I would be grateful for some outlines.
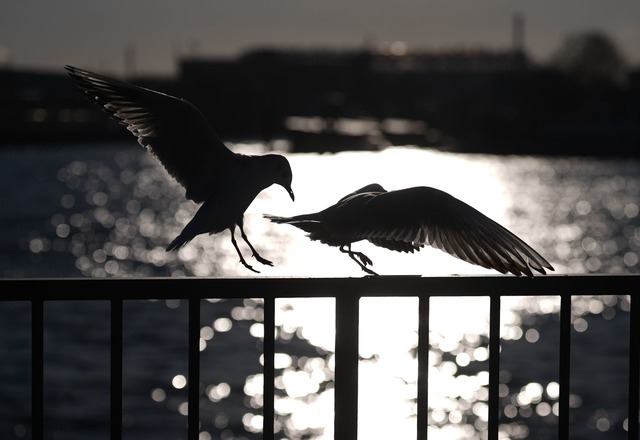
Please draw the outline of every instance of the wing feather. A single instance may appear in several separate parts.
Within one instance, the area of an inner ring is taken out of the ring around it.
[[[491,260],[486,253],[481,251],[475,250],[470,246],[468,241],[463,233],[457,235],[460,249],[460,253],[462,259],[470,263],[479,265],[482,267],[490,269],[492,266]]]
[[[470,242],[476,246],[479,250],[482,249],[490,258],[492,264],[501,266],[505,272],[508,271],[518,275],[522,272],[531,274],[526,263],[517,251],[504,241],[504,237],[499,234],[492,234],[488,231],[484,229],[484,225],[479,224],[478,229],[469,233],[470,237]]]
[[[70,66],[65,66],[77,88],[105,111],[110,117],[126,127],[151,154],[155,155],[166,169],[187,191],[187,197],[197,202],[203,201],[205,197],[216,184],[216,176],[220,175],[237,156],[224,145],[201,112],[186,100],[120,81]]]

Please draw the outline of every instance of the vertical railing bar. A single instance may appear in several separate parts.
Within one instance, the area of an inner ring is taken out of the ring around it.
[[[560,317],[559,365],[559,410],[558,433],[558,438],[563,439],[569,439],[569,419],[570,375],[571,341],[571,316],[572,298],[570,294],[561,294]]]
[[[631,440],[638,440],[639,432],[640,392],[640,357],[639,353],[640,347],[640,301],[634,300],[630,297],[630,310],[629,367],[629,395],[628,438]]]
[[[263,440],[274,440],[275,432],[274,426],[275,422],[274,401],[275,397],[274,392],[275,371],[274,371],[275,341],[275,296],[264,297],[264,332],[263,355],[263,388]]]
[[[44,393],[43,389],[44,383],[44,301],[40,299],[33,299],[31,302],[32,309],[31,313],[32,317],[31,329],[32,333],[31,337],[32,343],[31,351],[32,355],[32,388],[31,392],[32,398],[32,415],[31,420],[32,440],[43,440],[44,410]]]
[[[335,440],[357,440],[358,411],[358,375],[359,353],[358,347],[359,327],[359,297],[350,295],[337,295],[336,300],[336,339],[335,362],[335,417],[334,422]]]
[[[199,436],[199,418],[200,376],[200,311],[201,301],[199,297],[195,296],[189,299],[188,326],[188,420],[187,418],[188,427],[187,438],[190,440],[197,440]]]
[[[500,295],[495,294],[490,296],[489,327],[489,400],[488,404],[489,408],[488,435],[489,440],[497,440],[499,433],[500,399],[499,401],[500,363],[500,317],[501,299]]]
[[[429,364],[428,360],[430,348],[429,331],[430,296],[419,296],[419,316],[418,339],[418,351],[417,355],[418,363],[417,404],[417,440],[426,440],[428,435],[428,382],[429,376],[428,374]]]
[[[111,299],[111,345],[110,374],[110,421],[111,429],[110,436],[111,440],[122,440],[122,401],[123,397],[122,392],[123,370],[123,299]]]

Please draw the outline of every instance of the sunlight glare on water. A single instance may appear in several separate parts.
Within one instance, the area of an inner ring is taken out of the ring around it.
[[[418,307],[417,298],[362,298],[360,302],[360,311],[359,348],[360,352],[358,410],[359,415],[358,434],[360,438],[415,438],[416,433],[415,414],[415,398],[417,390],[417,360],[411,352],[417,347]]]
[[[275,365],[276,371],[274,408],[276,413],[276,429],[284,431],[287,438],[301,438],[306,435],[316,439],[333,438],[334,400],[333,382],[335,342],[335,300],[331,298],[290,298],[276,300],[276,326],[278,330],[276,346]],[[293,339],[307,341],[313,349],[311,352],[296,352],[291,348]]]

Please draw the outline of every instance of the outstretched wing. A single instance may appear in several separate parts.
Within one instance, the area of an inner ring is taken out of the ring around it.
[[[158,92],[70,66],[65,67],[81,92],[96,103],[114,119],[125,126],[151,154],[155,155],[166,169],[187,191],[187,197],[197,202],[203,201],[212,185],[214,185],[217,172],[224,173],[230,163],[235,160],[235,154],[229,150],[217,136],[201,112],[188,101]]]
[[[426,244],[444,251],[467,262],[504,273],[533,276],[532,269],[545,275],[545,269],[554,270],[552,266],[536,251],[513,233],[465,203],[442,191],[427,187],[418,187],[384,193],[371,199],[361,207],[358,223],[362,225],[360,231],[351,231],[361,239],[367,239],[375,244],[381,240],[410,243],[416,246]]]

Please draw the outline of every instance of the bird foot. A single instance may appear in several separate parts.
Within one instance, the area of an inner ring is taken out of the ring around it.
[[[259,254],[255,253],[254,252],[253,256],[257,261],[265,265],[272,266],[274,266],[273,262],[262,257]]]
[[[366,265],[372,266],[373,264],[372,260],[364,254],[360,252],[352,252],[352,254],[360,258],[361,261],[364,266],[368,266]]]
[[[255,269],[250,265],[243,259],[240,259],[240,263],[241,263],[247,268],[255,273],[261,273]]]
[[[378,276],[379,274],[372,270],[368,268],[367,268],[363,265],[361,265],[362,270],[368,274],[372,276]]]
[[[353,260],[357,262],[360,266],[363,271],[370,275],[377,276],[378,274],[374,271],[373,270],[366,267],[368,265],[372,266],[372,260],[365,255],[359,252],[353,252],[351,256],[352,256]],[[360,261],[355,257],[359,257]]]
[[[348,254],[350,258],[358,264],[364,272],[368,273],[366,274],[377,276],[378,274],[372,270],[366,267],[367,265],[372,266],[373,264],[372,260],[363,253],[361,252],[356,252],[351,250],[350,247],[340,247],[339,250],[344,253]]]

